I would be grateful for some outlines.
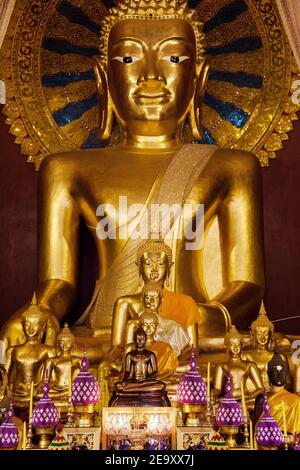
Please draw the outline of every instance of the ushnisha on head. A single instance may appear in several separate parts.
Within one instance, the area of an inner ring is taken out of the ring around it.
[[[168,278],[173,263],[172,260],[172,249],[161,239],[148,239],[137,249],[137,259],[136,264],[139,270],[141,276],[144,282],[152,281],[164,283],[164,281]]]
[[[110,139],[115,115],[121,131],[121,144],[137,147],[167,147],[179,143],[183,138],[183,125],[187,121],[194,139],[199,140],[201,136],[201,104],[208,73],[208,66],[205,62],[205,41],[201,22],[197,20],[196,11],[189,8],[186,0],[120,0],[116,7],[112,8],[104,19],[101,26],[100,54],[95,67],[96,82],[99,95],[100,125],[100,138],[104,140]]]
[[[241,334],[239,333],[234,325],[232,325],[229,330],[225,335],[224,339],[225,345],[229,353],[235,355],[239,355],[242,349],[243,343],[243,338]]]

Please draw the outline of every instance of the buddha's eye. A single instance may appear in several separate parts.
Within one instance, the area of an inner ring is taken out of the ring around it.
[[[113,60],[117,60],[125,64],[130,64],[142,60],[138,57],[134,56],[117,56],[113,58]]]
[[[172,63],[179,63],[184,61],[190,58],[187,56],[165,56],[161,59]]]

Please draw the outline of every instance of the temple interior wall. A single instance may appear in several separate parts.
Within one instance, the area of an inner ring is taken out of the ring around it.
[[[295,125],[295,129],[289,136],[289,140],[284,143],[284,147],[278,154],[278,158],[271,162],[270,167],[262,169],[263,184],[264,224],[266,264],[266,306],[271,320],[300,315],[300,138],[300,120]],[[26,157],[19,154],[19,148],[14,142],[14,137],[8,133],[9,128],[4,124],[5,118],[2,114],[0,120],[0,325],[18,308],[24,304],[32,295],[37,279],[37,175],[33,165],[26,163]],[[74,316],[84,308],[92,293],[97,271],[96,252],[89,234],[82,226],[79,293],[74,312]],[[300,334],[300,318],[276,324],[276,330],[288,333]]]

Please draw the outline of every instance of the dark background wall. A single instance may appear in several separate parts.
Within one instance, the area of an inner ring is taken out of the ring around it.
[[[1,114],[0,121],[0,325],[19,307],[30,298],[34,289],[37,277],[37,174],[34,169],[34,165],[26,163],[26,158],[19,155],[19,148],[14,143],[14,137],[8,133],[9,128],[4,124],[5,118]],[[266,293],[266,306],[271,319],[300,315],[300,139],[300,120],[295,125],[295,129],[289,136],[289,141],[284,142],[284,149],[279,152],[276,160],[272,161],[270,167],[262,169],[264,194],[265,243],[267,288]],[[88,301],[92,292],[97,270],[95,250],[86,230],[82,229],[81,273],[80,288],[76,310],[81,311]],[[276,329],[288,333],[300,334],[300,318],[278,323]]]

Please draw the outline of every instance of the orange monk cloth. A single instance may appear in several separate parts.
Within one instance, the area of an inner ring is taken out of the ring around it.
[[[280,15],[294,55],[299,70],[300,72],[300,0],[276,0]]]

